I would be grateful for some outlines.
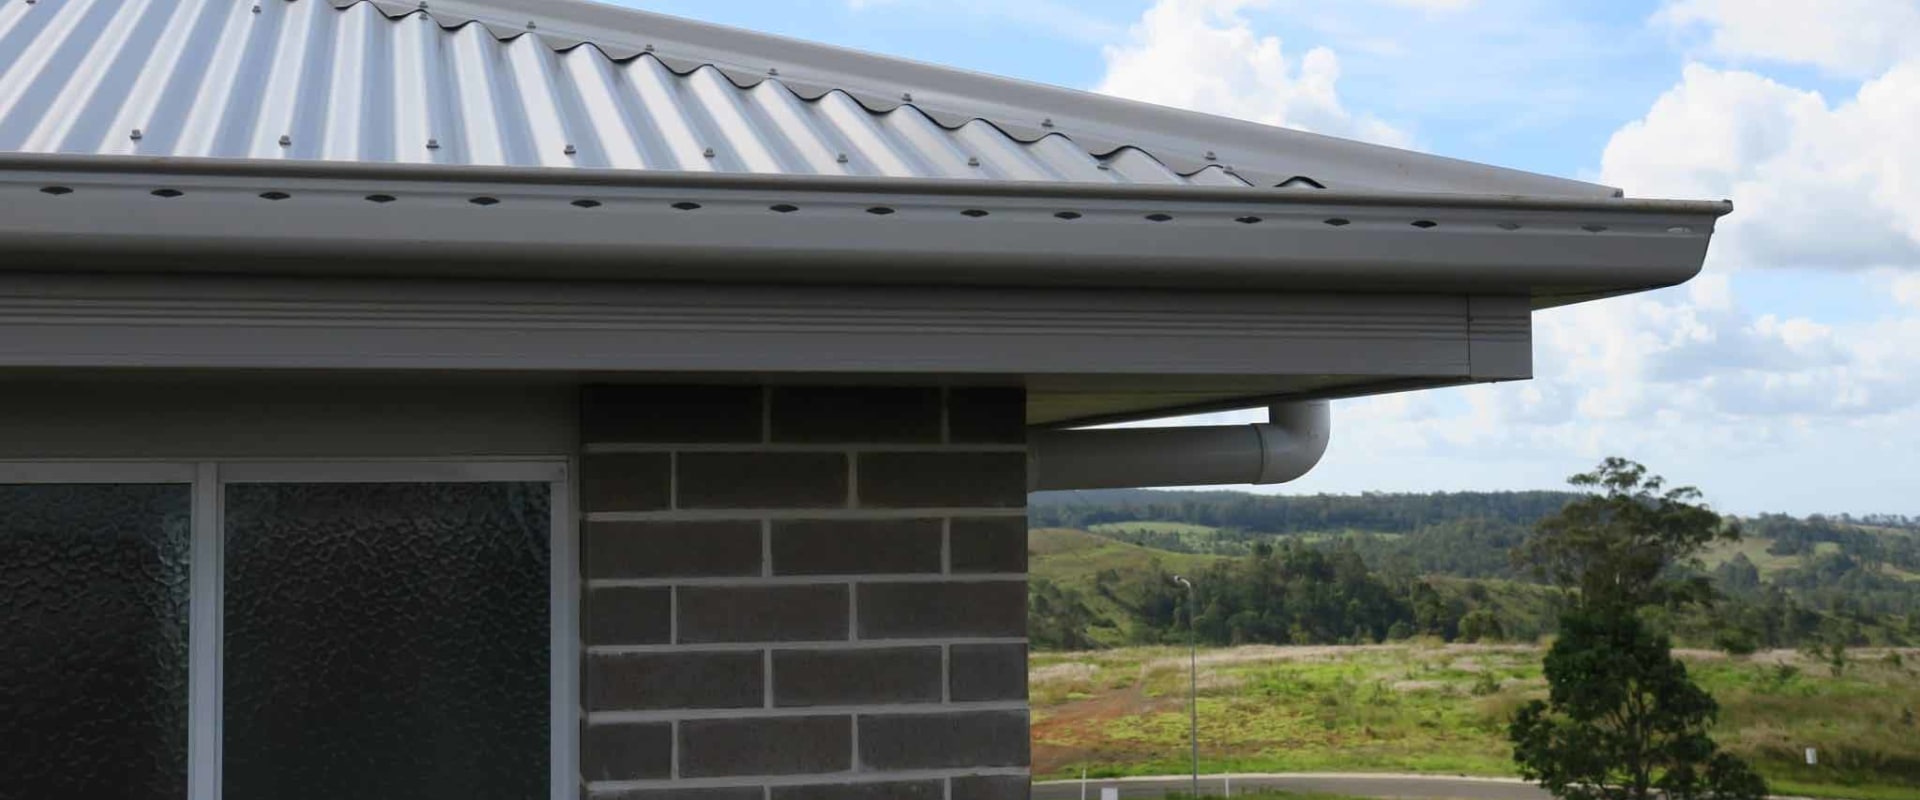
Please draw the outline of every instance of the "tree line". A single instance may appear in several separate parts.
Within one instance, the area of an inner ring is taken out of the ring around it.
[[[1122,490],[1037,496],[1031,515],[1035,527],[1103,527],[1100,535],[1160,549],[1232,556],[1193,576],[1199,601],[1194,630],[1204,644],[1363,644],[1429,635],[1450,641],[1533,640],[1558,632],[1559,597],[1514,554],[1541,524],[1584,495],[1560,492],[1271,497],[1228,492],[1152,492]],[[1920,535],[1903,532],[1904,518],[1874,517],[1878,532],[1843,517],[1794,518],[1770,515],[1746,520],[1716,519],[1716,523],[1770,541],[1770,554],[1799,556],[1802,565],[1766,574],[1743,552],[1710,570],[1688,561],[1668,566],[1674,576],[1700,586],[1708,602],[1679,602],[1647,614],[1661,629],[1691,645],[1738,651],[1812,646],[1920,643],[1920,583],[1887,572],[1886,567],[1920,572]],[[1185,640],[1184,618],[1175,612],[1185,593],[1157,563],[1148,569],[1101,571],[1086,592],[1036,579],[1030,596],[1030,629],[1036,647],[1078,649],[1095,646],[1091,628],[1118,628],[1129,643],[1167,643]],[[1174,521],[1219,528],[1203,538],[1127,522]],[[1117,609],[1119,619],[1105,619],[1094,607]],[[1221,527],[1226,522],[1262,527]]]

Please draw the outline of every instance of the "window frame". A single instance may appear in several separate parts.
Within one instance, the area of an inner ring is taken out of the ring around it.
[[[571,458],[515,460],[421,459],[352,460],[90,461],[0,461],[0,484],[186,485],[191,493],[191,549],[188,630],[188,800],[221,800],[224,643],[224,488],[234,484],[287,483],[544,483],[550,487],[549,560],[549,779],[551,800],[573,800],[578,792],[579,662],[579,552]]]

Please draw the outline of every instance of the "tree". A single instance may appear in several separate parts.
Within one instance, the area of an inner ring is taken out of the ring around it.
[[[1638,800],[1659,794],[1678,799],[1753,800],[1767,795],[1765,783],[1738,759],[1721,751],[1706,732],[1719,712],[1717,702],[1691,681],[1683,664],[1671,656],[1671,641],[1652,632],[1637,617],[1580,610],[1563,616],[1561,635],[1545,659],[1545,671],[1550,687],[1550,701],[1529,703],[1514,718],[1509,732],[1523,775],[1559,797],[1574,800]]]
[[[1516,714],[1508,730],[1522,774],[1558,797],[1570,800],[1645,800],[1658,794],[1673,800],[1756,800],[1767,795],[1766,784],[1743,761],[1720,750],[1707,733],[1719,714],[1716,701],[1691,681],[1684,664],[1673,657],[1670,638],[1650,628],[1641,612],[1709,601],[1710,589],[1696,578],[1676,576],[1682,563],[1692,566],[1699,552],[1717,539],[1739,535],[1701,502],[1697,489],[1670,488],[1640,465],[1616,457],[1570,482],[1591,492],[1542,522],[1515,556],[1567,593],[1560,635],[1544,660],[1550,699],[1531,702]]]
[[[1578,602],[1593,607],[1636,609],[1650,604],[1701,602],[1710,598],[1711,587],[1696,557],[1716,541],[1740,539],[1738,527],[1723,524],[1720,516],[1701,503],[1702,495],[1695,487],[1666,488],[1664,478],[1648,475],[1645,466],[1619,458],[1607,458],[1595,472],[1572,476],[1570,484],[1590,491],[1538,523],[1534,533],[1515,552],[1515,560],[1541,578],[1577,594]],[[1677,566],[1692,567],[1689,577],[1675,576]]]
[[[1084,599],[1078,592],[1038,577],[1029,584],[1029,639],[1035,648],[1059,650],[1088,650],[1097,648],[1099,644],[1088,635],[1088,630],[1096,623],[1097,616],[1086,604]]]
[[[1505,635],[1498,619],[1491,610],[1481,608],[1468,613],[1461,618],[1459,624],[1459,639],[1469,643],[1477,643],[1502,639]]]

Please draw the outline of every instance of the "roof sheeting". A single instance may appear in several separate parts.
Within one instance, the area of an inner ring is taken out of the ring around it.
[[[1223,186],[1250,185],[1219,164],[1183,173],[1137,147],[1092,150],[1057,132],[1022,138],[987,120],[945,118],[945,125],[904,99],[883,109],[843,91],[790,85],[771,75],[748,81],[739,71],[647,54],[616,61],[599,48],[522,35],[502,40],[495,29],[471,22],[449,28],[423,11],[391,18],[370,2],[339,7],[317,0],[37,0],[0,1],[0,151],[47,153],[844,176]]]

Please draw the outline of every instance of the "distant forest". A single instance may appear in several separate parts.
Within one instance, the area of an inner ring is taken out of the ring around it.
[[[1206,643],[1367,643],[1424,635],[1453,640],[1529,640],[1551,633],[1555,597],[1508,555],[1540,519],[1555,513],[1577,494],[1548,492],[1264,496],[1244,493],[1114,490],[1036,494],[1029,504],[1032,527],[1086,529],[1105,537],[1168,552],[1227,556],[1198,577],[1197,633]],[[1684,642],[1734,651],[1838,643],[1847,646],[1920,643],[1920,519],[1892,516],[1728,517],[1754,544],[1702,571],[1720,595],[1708,609],[1677,612],[1661,622]],[[1036,647],[1089,647],[1088,625],[1122,626],[1135,643],[1174,641],[1184,638],[1183,591],[1157,566],[1151,570],[1103,570],[1089,587],[1061,587],[1037,572],[1031,606]],[[1092,607],[1118,608],[1125,619],[1100,620]],[[1199,533],[1178,526],[1128,523],[1180,523],[1212,529]],[[1772,567],[1764,571],[1748,551]],[[1105,603],[1089,604],[1089,591]]]

